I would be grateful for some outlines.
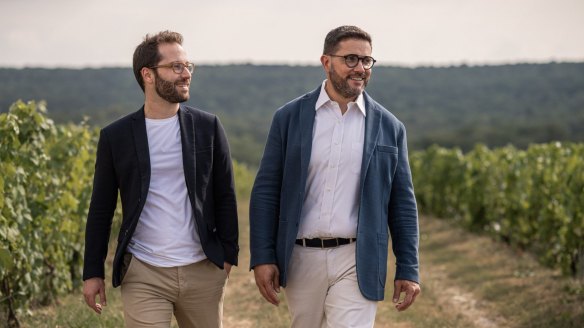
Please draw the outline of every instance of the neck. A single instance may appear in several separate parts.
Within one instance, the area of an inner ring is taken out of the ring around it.
[[[144,104],[145,117],[151,119],[162,119],[169,118],[175,115],[178,111],[179,107],[179,103],[170,103],[159,97],[150,97],[146,96],[145,105]]]
[[[348,108],[348,103],[351,102],[355,101],[357,97],[351,98],[346,98],[337,93],[334,89],[334,88],[328,80],[327,79],[325,86],[325,90],[327,94],[332,101],[337,102],[340,108],[342,114],[344,115]]]

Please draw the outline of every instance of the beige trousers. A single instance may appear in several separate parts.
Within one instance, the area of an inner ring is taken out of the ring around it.
[[[132,256],[124,261],[131,260],[126,268],[126,272],[121,285],[121,291],[126,327],[132,328],[145,327],[169,328],[173,313],[180,328],[211,328],[222,327],[223,300],[225,287],[227,282],[227,274],[207,259],[196,263],[185,266],[165,268],[156,267],[143,262]]]
[[[335,328],[346,327],[373,327],[377,308],[377,302],[368,300],[363,297],[358,286],[356,273],[355,252],[356,242],[334,248],[311,248],[295,245],[290,262],[288,270],[287,286],[285,292],[292,321],[292,327],[312,328],[325,327]]]

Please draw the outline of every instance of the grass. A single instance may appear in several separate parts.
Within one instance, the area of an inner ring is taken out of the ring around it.
[[[487,237],[471,234],[453,226],[449,222],[423,216],[420,221],[421,231],[421,261],[422,293],[408,311],[397,313],[390,300],[393,292],[389,281],[385,301],[379,303],[375,327],[584,327],[584,288],[582,283],[560,276],[558,272],[543,268],[527,254],[521,253]],[[224,307],[224,327],[229,328],[263,327],[276,328],[290,326],[285,298],[281,296],[282,302],[279,307],[272,306],[263,300],[256,288],[252,273],[248,271],[249,259],[249,228],[247,222],[247,203],[240,206],[240,265],[233,269],[228,283]],[[108,288],[107,293],[108,305],[101,317],[92,312],[84,303],[80,292],[62,298],[58,305],[37,309],[21,319],[22,327],[123,327],[123,316],[119,289]],[[390,261],[388,277],[392,277],[394,264]]]

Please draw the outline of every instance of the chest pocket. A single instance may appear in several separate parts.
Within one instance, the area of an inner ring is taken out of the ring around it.
[[[195,154],[196,158],[196,165],[197,183],[201,183],[202,185],[206,185],[209,181],[212,172],[213,160],[213,146],[208,146],[208,147],[197,149]]]
[[[377,151],[384,153],[396,154],[397,156],[398,152],[398,148],[394,146],[381,145],[377,145]]]
[[[393,181],[393,177],[395,173],[397,167],[398,161],[398,155],[399,151],[397,147],[393,146],[383,145],[376,145],[376,152],[377,162],[380,168],[381,172],[387,172],[382,175],[386,176],[389,182]]]

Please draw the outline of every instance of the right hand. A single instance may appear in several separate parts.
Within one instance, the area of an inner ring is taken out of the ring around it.
[[[274,305],[278,306],[280,301],[277,294],[280,292],[279,277],[279,270],[275,264],[262,264],[256,266],[253,268],[254,272],[255,280],[259,290],[263,297],[270,303]]]
[[[97,277],[84,280],[83,291],[85,301],[89,307],[93,309],[96,313],[101,314],[102,310],[102,305],[106,307],[106,303],[105,284],[104,279]],[[99,293],[100,303],[96,303],[95,298]]]

